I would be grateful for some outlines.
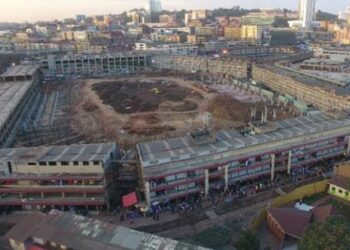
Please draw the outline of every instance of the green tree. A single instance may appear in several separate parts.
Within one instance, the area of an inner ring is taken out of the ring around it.
[[[196,235],[195,240],[194,238],[195,243],[204,247],[210,248],[213,249],[219,249],[230,243],[231,239],[231,232],[227,229],[223,227],[215,225],[207,229]]]
[[[319,21],[333,21],[337,20],[337,15],[331,13],[325,12],[323,12],[319,10],[316,14],[316,20]]]
[[[276,17],[274,22],[273,25],[274,28],[287,28],[289,27],[288,20],[285,18],[280,17]]]
[[[258,238],[256,233],[250,230],[246,230],[248,231],[242,231],[238,240],[234,245],[238,250],[259,250],[260,246],[260,243],[259,238]]]
[[[341,218],[336,217],[332,217],[323,222],[312,224],[306,231],[304,235],[303,239],[299,244],[299,249],[302,250],[348,250],[350,245],[350,225]]]

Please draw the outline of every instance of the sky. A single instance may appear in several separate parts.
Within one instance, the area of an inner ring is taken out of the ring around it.
[[[62,19],[64,18],[73,17],[77,14],[95,15],[100,14],[117,14],[129,9],[136,8],[145,7],[146,0],[0,0],[0,22],[18,22],[29,21]],[[222,7],[227,8],[234,6],[239,5],[243,8],[280,8],[297,9],[298,0],[162,0],[163,9],[173,10],[178,9],[210,9]],[[340,10],[344,10],[347,5],[350,5],[350,0],[317,0],[317,9],[330,12],[336,13]]]

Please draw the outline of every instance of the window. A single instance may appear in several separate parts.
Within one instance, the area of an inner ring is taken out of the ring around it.
[[[83,165],[86,166],[90,165],[89,164],[89,162],[87,161],[83,161]]]
[[[336,188],[334,187],[332,187],[332,191],[335,192],[336,190]]]
[[[79,165],[79,162],[78,161],[74,161],[73,164],[75,166]]]
[[[344,190],[340,189],[337,191],[341,194],[344,192],[342,191]]]
[[[57,165],[56,162],[49,162],[49,166],[56,166]]]
[[[345,196],[349,196],[349,192],[345,192]]]
[[[47,162],[39,162],[39,166],[46,166],[47,164]]]
[[[189,178],[195,178],[196,174],[196,172],[194,171],[189,171],[187,174]]]
[[[35,166],[36,164],[37,163],[29,162],[28,165]]]
[[[96,165],[100,165],[100,161],[94,161],[93,164]]]
[[[61,164],[63,166],[68,166],[69,164],[70,163],[66,161],[62,161]]]

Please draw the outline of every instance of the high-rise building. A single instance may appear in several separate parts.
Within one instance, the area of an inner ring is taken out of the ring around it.
[[[161,2],[160,0],[148,0],[148,4],[147,9],[150,14],[154,13],[158,13],[162,11]]]
[[[350,17],[350,6],[347,6],[346,10],[344,11],[340,11],[338,15],[338,18],[344,20],[348,20]]]
[[[299,3],[299,19],[302,23],[302,27],[306,29],[310,29],[312,27],[312,23],[315,19],[315,12],[316,0],[300,0]]]

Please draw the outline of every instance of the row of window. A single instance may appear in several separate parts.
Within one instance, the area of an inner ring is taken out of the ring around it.
[[[344,196],[349,196],[349,192],[347,191],[345,191],[344,193],[343,189],[338,189],[338,193],[341,194],[345,193],[344,194],[346,195]],[[332,187],[332,192],[335,193],[337,192],[335,191],[337,191],[335,187]]]
[[[38,164],[35,162],[29,162],[28,165],[33,166],[38,166],[36,165],[43,166],[57,166],[58,164],[58,162],[39,162],[39,164]],[[59,163],[61,164],[59,165],[64,166],[69,166],[70,164],[70,162],[68,161],[63,161]],[[85,166],[89,166],[90,164],[90,162],[88,161],[84,161],[80,163]],[[100,161],[93,161],[92,164],[96,166],[96,165],[100,165]],[[77,166],[79,165],[79,161],[74,161],[71,163],[75,166]]]

